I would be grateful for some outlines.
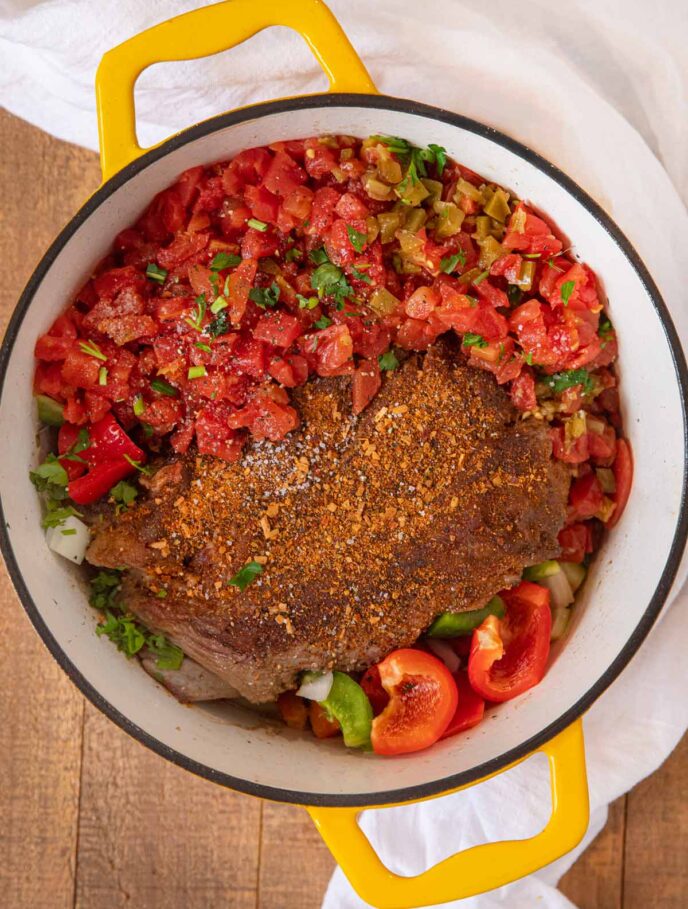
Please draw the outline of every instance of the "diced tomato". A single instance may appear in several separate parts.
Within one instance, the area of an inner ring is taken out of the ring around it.
[[[582,523],[575,523],[564,528],[559,532],[558,541],[561,548],[561,560],[578,563],[583,562],[586,554],[592,551],[592,535],[589,525]]]
[[[304,162],[306,170],[309,176],[315,179],[319,179],[327,175],[337,166],[338,158],[333,150],[320,142],[318,139],[307,139],[305,145],[305,153]]]
[[[368,206],[356,195],[350,192],[345,192],[339,199],[335,207],[335,213],[341,218],[350,223],[356,221],[365,220],[370,213]]]
[[[309,367],[306,359],[298,355],[291,355],[287,357],[277,357],[272,360],[268,366],[268,372],[277,382],[286,387],[295,387],[304,384],[308,377]]]
[[[228,303],[230,316],[232,323],[238,325],[244,314],[249,294],[254,282],[258,264],[256,259],[244,259],[230,274],[227,280],[228,290],[226,297]]]
[[[279,209],[279,197],[275,195],[263,186],[247,186],[244,195],[246,202],[251,210],[252,216],[261,221],[269,223],[276,223]]]
[[[336,719],[330,719],[326,711],[316,701],[311,701],[309,705],[308,711],[311,728],[315,736],[321,739],[333,737],[341,731],[340,725]]]
[[[506,615],[501,620],[492,614],[473,633],[468,668],[469,684],[478,695],[490,702],[501,702],[514,698],[540,682],[544,675],[550,648],[551,616],[548,589],[524,580],[516,587],[501,594],[507,605]]]
[[[242,438],[228,425],[229,407],[222,402],[209,404],[200,411],[196,418],[195,429],[198,451],[202,454],[211,454],[229,461],[237,461],[241,454]]]
[[[317,345],[315,349],[316,367],[318,374],[323,375],[323,371],[335,369],[341,366],[351,359],[353,352],[353,342],[348,327],[342,324],[334,324],[318,332],[314,337]]]
[[[193,201],[197,192],[200,182],[203,176],[204,170],[203,166],[195,166],[182,173],[174,187],[182,205],[189,206]]]
[[[253,336],[277,347],[288,348],[303,332],[303,326],[301,321],[294,316],[290,315],[282,310],[268,313],[261,317],[253,329]]]
[[[611,466],[616,455],[617,445],[616,434],[612,426],[606,425],[601,433],[591,430],[588,434],[588,444],[590,456],[598,466]]]
[[[160,250],[157,256],[157,264],[166,269],[173,269],[204,249],[208,242],[208,235],[201,233],[178,233],[169,246]]]
[[[307,180],[307,175],[301,167],[285,152],[277,151],[268,168],[263,181],[265,186],[270,192],[283,197],[287,196]]]
[[[519,203],[510,218],[502,244],[506,249],[522,251],[534,254],[552,255],[561,251],[563,243],[554,237],[549,226],[546,222],[532,213],[523,203]]]
[[[309,187],[301,186],[296,188],[284,198],[282,205],[283,210],[288,214],[299,221],[305,221],[309,217],[313,203],[314,193]]]
[[[417,288],[406,301],[405,308],[406,313],[411,317],[417,319],[427,319],[432,312],[440,305],[441,301],[440,293],[436,289],[424,285]]]
[[[334,189],[329,187],[324,187],[316,190],[313,200],[311,212],[310,223],[308,229],[309,234],[315,236],[323,234],[333,221],[334,217],[334,210],[339,200],[340,196],[338,192]]]
[[[513,379],[510,390],[510,395],[512,402],[517,409],[523,411],[533,411],[537,406],[537,402],[535,392],[535,384],[532,370],[528,369],[523,369],[517,377]]]
[[[577,479],[572,483],[569,495],[569,512],[570,520],[575,521],[583,520],[595,516],[603,502],[604,494],[595,473],[590,473]]]
[[[264,397],[257,405],[258,412],[250,427],[253,435],[259,439],[266,438],[272,441],[278,441],[299,425],[299,417],[297,411],[289,405],[279,403]]]
[[[456,711],[458,700],[456,682],[444,664],[431,654],[415,649],[402,649],[391,652],[377,667],[381,683],[390,699],[383,711],[373,720],[371,738],[373,749],[377,754],[392,755],[409,753],[424,749],[435,743],[445,731]]]
[[[69,350],[61,371],[64,384],[80,388],[86,388],[97,384],[102,361],[77,349]]]
[[[49,362],[59,362],[65,360],[70,351],[74,345],[73,339],[66,337],[54,337],[47,334],[40,336],[36,343],[34,351],[34,355],[37,359]]]
[[[458,703],[455,713],[441,737],[442,739],[450,737],[475,726],[481,722],[484,716],[485,704],[484,698],[474,691],[470,684],[466,670],[460,670],[454,674],[458,695]]]
[[[624,512],[630,493],[633,476],[633,461],[630,445],[626,439],[619,439],[617,445],[617,452],[613,467],[616,489],[614,496],[615,508],[606,525],[609,529],[616,525]]]
[[[360,414],[375,396],[381,386],[381,378],[379,365],[377,360],[369,360],[363,362],[354,372],[352,380],[352,396],[353,414]]]
[[[141,292],[146,289],[146,280],[143,274],[131,265],[120,268],[112,268],[98,275],[93,282],[95,292],[98,296],[113,299],[123,290],[129,288]]]
[[[567,439],[564,426],[555,427],[550,430],[550,435],[552,443],[552,448],[554,457],[567,463],[575,464],[579,464],[587,461],[590,456],[589,443],[589,435],[586,431],[576,438]]]
[[[272,230],[262,231],[253,228],[249,228],[241,239],[241,254],[244,259],[258,259],[274,255],[278,250],[280,245],[278,237]]]

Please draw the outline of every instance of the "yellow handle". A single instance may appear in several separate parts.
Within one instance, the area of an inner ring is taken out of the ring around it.
[[[588,826],[589,808],[582,725],[579,720],[539,749],[548,756],[551,777],[552,815],[544,830],[532,838],[479,845],[452,856],[415,877],[400,877],[385,867],[358,825],[357,818],[362,808],[309,808],[309,813],[330,850],[359,896],[376,909],[409,909],[466,898],[509,883],[540,868],[564,855],[580,842]]]
[[[134,86],[137,78],[146,67],[163,61],[186,60],[212,55],[233,47],[268,27],[279,25],[289,27],[302,35],[329,79],[331,92],[378,93],[369,74],[334,16],[321,0],[225,0],[179,16],[152,27],[110,50],[102,59],[96,75],[96,93],[103,178],[107,179],[146,150],[138,145],[135,123]]]

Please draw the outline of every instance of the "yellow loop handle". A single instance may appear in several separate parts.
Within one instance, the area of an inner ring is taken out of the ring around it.
[[[228,50],[266,28],[278,25],[289,27],[302,35],[329,79],[331,92],[378,93],[369,74],[334,16],[321,0],[225,0],[219,3],[189,12],[152,27],[108,51],[102,59],[96,75],[96,94],[103,178],[107,179],[145,151],[137,142],[135,122],[134,87],[137,78],[146,67],[159,62],[195,59]]]
[[[564,855],[580,842],[588,826],[589,808],[582,721],[578,720],[539,749],[548,756],[551,777],[552,815],[544,830],[530,839],[483,844],[454,855],[415,877],[402,877],[393,873],[382,863],[356,821],[363,808],[308,808],[309,812],[325,842],[359,896],[376,909],[408,909],[463,899],[504,885],[533,872]]]

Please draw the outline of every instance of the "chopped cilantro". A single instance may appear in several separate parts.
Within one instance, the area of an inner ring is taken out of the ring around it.
[[[344,301],[353,294],[353,289],[345,277],[343,272],[340,268],[329,262],[327,262],[317,268],[311,275],[311,287],[318,292],[318,296],[321,298],[326,295],[332,296],[337,304],[343,304]]]
[[[116,504],[118,513],[124,510],[130,506],[138,496],[138,491],[136,487],[121,479],[110,491],[110,496]]]
[[[68,477],[64,468],[59,462],[58,458],[53,454],[49,454],[44,462],[37,467],[35,471],[29,472],[30,480],[38,491],[47,493],[58,500],[66,497],[66,488],[68,481]]]
[[[151,383],[151,388],[156,392],[165,396],[176,397],[178,393],[177,389],[163,379],[156,378]]]
[[[227,320],[227,313],[223,311],[217,315],[217,317],[206,326],[205,330],[207,334],[214,338],[227,333],[231,330],[231,327]]]
[[[595,385],[594,381],[587,370],[583,368],[577,368],[560,372],[544,378],[544,382],[556,395],[571,387],[581,385],[584,394],[591,392]]]
[[[309,259],[316,265],[321,265],[330,262],[329,258],[323,246],[317,249],[313,250],[309,253]]]
[[[280,297],[280,289],[278,283],[274,282],[269,288],[255,287],[250,290],[249,297],[257,306],[263,309],[275,307],[279,301]]]
[[[567,281],[562,284],[560,291],[561,299],[564,306],[567,306],[569,302],[572,293],[575,288],[575,281]]]
[[[242,260],[240,255],[223,252],[218,252],[210,263],[210,269],[216,271],[238,266]]]
[[[356,252],[361,253],[367,241],[367,234],[358,231],[350,225],[347,225],[347,233],[352,246]]]
[[[263,571],[263,565],[253,560],[245,565],[227,582],[228,586],[237,586],[242,593]]]
[[[81,513],[69,505],[61,505],[60,502],[53,499],[47,499],[47,510],[41,522],[41,526],[45,528],[57,527],[63,524],[67,518],[71,516],[82,517]]]
[[[293,247],[286,251],[285,256],[285,261],[290,262],[301,259],[303,255],[302,251],[297,247]]]
[[[91,579],[91,594],[89,600],[93,607],[104,613],[105,619],[96,628],[96,635],[108,637],[127,657],[132,657],[146,646],[155,656],[158,669],[179,669],[184,659],[183,651],[168,641],[164,635],[152,633],[137,621],[134,616],[126,612],[124,607],[117,600],[121,585],[121,576],[119,572],[101,571]]]
[[[391,349],[378,357],[378,362],[380,370],[385,371],[391,371],[395,369],[399,366],[399,362],[395,354]]]
[[[606,345],[612,338],[614,333],[613,325],[609,319],[605,318],[600,323],[598,331],[599,336]]]
[[[463,337],[462,344],[466,347],[472,347],[483,348],[488,346],[488,342],[479,334],[471,332],[466,332]]]
[[[367,284],[371,284],[372,280],[369,275],[362,271],[358,268],[352,266],[351,270],[352,276],[356,279],[361,281]]]
[[[149,263],[146,268],[146,277],[155,282],[162,285],[168,275],[168,271],[158,266],[154,263]]]
[[[332,324],[332,320],[327,317],[323,315],[323,316],[314,323],[314,326],[319,329],[324,329],[328,327]]]
[[[447,160],[447,153],[444,147],[432,143],[428,145],[428,150],[432,152],[434,156],[434,161],[437,171],[438,176],[442,176]]]

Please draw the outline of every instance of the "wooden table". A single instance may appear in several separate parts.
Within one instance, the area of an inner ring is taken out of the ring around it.
[[[0,651],[4,683],[0,688],[0,905],[17,909],[110,909],[127,906],[159,909],[317,909],[334,864],[303,810],[258,800],[225,790],[167,763],[114,726],[79,694],[50,656],[31,627],[4,572],[0,578]],[[688,904],[688,738],[658,773],[613,805],[607,828],[565,878],[561,889],[583,909],[684,909]],[[0,266],[0,315],[4,327],[24,283],[52,238],[100,181],[96,154],[58,141],[6,113],[0,111],[0,146],[2,150]]]

